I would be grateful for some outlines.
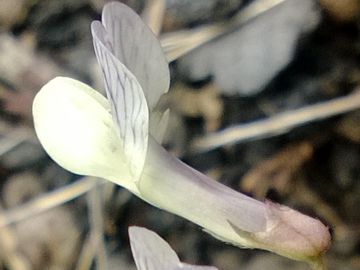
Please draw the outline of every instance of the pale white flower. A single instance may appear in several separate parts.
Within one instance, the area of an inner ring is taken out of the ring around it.
[[[44,86],[34,99],[33,110],[36,132],[44,148],[55,161],[68,170],[78,174],[89,175],[105,178],[126,188],[139,197],[153,205],[183,217],[199,225],[214,236],[226,242],[242,247],[266,249],[299,260],[316,261],[329,245],[330,237],[328,230],[320,221],[304,215],[287,207],[271,203],[258,201],[233,190],[211,179],[190,167],[166,151],[161,145],[168,118],[168,111],[162,111],[157,105],[161,96],[169,90],[169,69],[158,41],[137,14],[123,4],[113,2],[106,5],[103,12],[102,24],[97,21],[92,24],[95,51],[104,75],[107,99],[88,86],[72,79],[59,77],[54,79]]]

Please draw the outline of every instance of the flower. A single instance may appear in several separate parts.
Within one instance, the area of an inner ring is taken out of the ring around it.
[[[155,233],[151,231],[144,228],[135,226],[131,226],[129,229],[130,244],[135,261],[138,270],[217,270],[217,267],[205,266],[197,266],[181,263],[177,255],[171,248],[166,241],[165,241]]]
[[[199,225],[218,239],[241,247],[266,249],[291,258],[313,262],[317,262],[330,243],[330,236],[327,228],[318,220],[304,215],[287,207],[268,202],[261,202],[233,190],[207,177],[171,155],[161,145],[168,118],[168,110],[163,110],[158,106],[159,98],[169,90],[169,69],[158,40],[141,20],[136,13],[123,4],[114,2],[105,5],[102,16],[102,23],[95,21],[91,25],[96,55],[104,76],[107,99],[85,84],[69,78],[58,77],[46,84],[35,97],[33,105],[33,113],[36,132],[41,143],[50,156],[61,166],[74,173],[95,176],[107,179],[126,188],[137,196],[155,206],[183,217]]]

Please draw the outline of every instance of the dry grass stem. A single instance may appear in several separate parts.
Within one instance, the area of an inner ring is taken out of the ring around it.
[[[63,204],[82,195],[90,190],[95,187],[97,181],[92,178],[88,177],[84,177],[74,183],[58,189],[54,191],[44,194],[35,199],[28,202],[21,206],[15,208],[11,210],[6,211],[0,221],[0,228],[16,222],[26,219],[43,212],[52,208]]]
[[[81,250],[77,264],[75,269],[78,270],[89,270],[91,267],[93,260],[95,256],[95,247],[93,244],[92,239],[89,235],[85,240]]]
[[[25,258],[19,253],[17,249],[17,245],[18,241],[16,237],[16,233],[9,227],[0,227],[0,260],[3,261],[6,266],[9,270],[30,270],[31,268],[29,264]],[[0,223],[2,223],[6,220],[2,206],[0,204]]]
[[[163,22],[164,14],[165,14],[166,2],[165,0],[147,0],[149,1],[145,1],[145,7],[143,12],[141,16],[146,23],[156,35],[159,35],[161,31]]]
[[[97,266],[96,269],[101,270],[107,270],[107,256],[106,247],[104,239],[103,216],[103,209],[102,190],[100,185],[96,185],[95,187],[91,189],[87,196],[88,196],[89,215],[90,223],[90,232],[91,244],[93,245],[95,252],[95,258]]]
[[[35,135],[33,131],[27,128],[17,128],[11,130],[7,133],[6,134],[2,134],[3,138],[0,139],[0,156],[1,156],[5,154],[17,146],[26,141],[36,141]]]
[[[221,131],[207,135],[194,141],[193,146],[194,151],[199,152],[205,152],[224,145],[237,143],[248,140],[267,137],[285,133],[298,126],[311,122],[355,110],[360,108],[360,90],[356,90],[350,95],[308,106],[298,109],[281,113],[266,119],[256,121],[246,124],[242,124],[232,127],[227,128]]]

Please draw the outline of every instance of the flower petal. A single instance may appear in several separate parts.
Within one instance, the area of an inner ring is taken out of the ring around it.
[[[115,182],[138,194],[135,184],[131,180],[131,175],[126,163],[126,158],[121,147],[122,143],[117,136],[110,112],[110,106],[107,100],[100,94],[88,86],[78,81],[68,78],[62,77],[58,77],[45,84],[35,98],[33,104],[33,113],[35,129],[38,137],[41,143],[49,155],[61,166],[74,173],[84,175],[90,175],[105,178]]]
[[[135,262],[138,270],[218,270],[214,267],[204,266],[197,266],[181,263],[177,255],[171,248],[167,242],[165,241],[155,233],[147,229],[139,227],[133,226],[129,228],[129,232],[131,247]]]
[[[129,232],[131,247],[135,262],[139,270],[160,270],[171,269],[171,266],[177,265],[180,261],[177,255],[165,241],[153,232],[144,228],[133,226],[129,228]]]
[[[141,174],[144,164],[147,150],[148,136],[149,111],[143,91],[139,83],[135,77],[112,53],[105,44],[108,44],[109,37],[100,22],[96,21],[92,23],[92,29],[95,52],[99,63],[102,69],[105,81],[105,86],[108,98],[111,104],[113,119],[118,127],[119,135],[122,141],[122,146],[124,153],[127,157],[130,168],[133,175],[132,180],[137,181]]]
[[[109,36],[108,49],[135,75],[143,89],[151,112],[156,105],[161,95],[168,91],[170,79],[168,64],[161,47],[160,43],[151,30],[133,10],[127,6],[118,2],[112,2],[105,5],[102,15],[102,22]]]

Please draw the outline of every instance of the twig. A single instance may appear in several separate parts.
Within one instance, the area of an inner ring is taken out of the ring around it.
[[[27,128],[17,128],[13,130],[6,134],[0,134],[4,136],[4,137],[0,139],[0,156],[4,155],[5,154],[16,147],[17,146],[26,141],[36,141],[35,137],[34,132]]]
[[[17,250],[17,244],[16,233],[12,231],[12,229],[8,227],[2,227],[0,230],[0,259],[4,261],[9,270],[26,270],[31,269],[27,261]],[[0,223],[5,219],[3,210],[0,204]]]
[[[0,220],[0,228],[8,225],[28,218],[57,206],[65,203],[80,196],[85,193],[92,189],[96,185],[96,181],[89,177],[85,177],[72,184],[66,186],[40,196],[39,197],[11,210],[6,211],[3,216]]]
[[[351,111],[355,110],[360,108],[360,90],[355,90],[353,93],[347,96],[338,98],[313,105],[306,106],[302,108],[281,113],[266,119],[256,121],[246,124],[241,124],[237,126],[230,127],[218,132],[210,134],[202,138],[195,140],[192,146],[195,152],[203,152],[211,150],[224,145],[237,143],[248,140],[273,136],[285,133],[295,127],[308,123]]]
[[[91,241],[95,251],[96,251],[96,264],[98,270],[107,270],[107,255],[106,248],[103,236],[104,229],[103,228],[103,224],[102,197],[100,186],[96,185],[88,194],[89,215],[91,228]]]
[[[162,26],[163,22],[163,18],[165,13],[166,1],[164,0],[149,0],[145,1],[145,7],[143,12],[141,16],[142,16],[143,19],[155,34],[158,35],[161,31]]]
[[[241,10],[240,12],[227,22],[217,23],[196,28],[192,30],[183,30],[165,34],[160,37],[160,41],[169,62],[171,62],[184,55],[194,49],[208,42],[237,28],[242,24],[254,18],[287,0],[258,0],[253,2]]]
[[[95,254],[95,248],[91,240],[91,238],[89,235],[85,240],[79,257],[76,268],[74,269],[79,270],[89,270],[93,261]]]

